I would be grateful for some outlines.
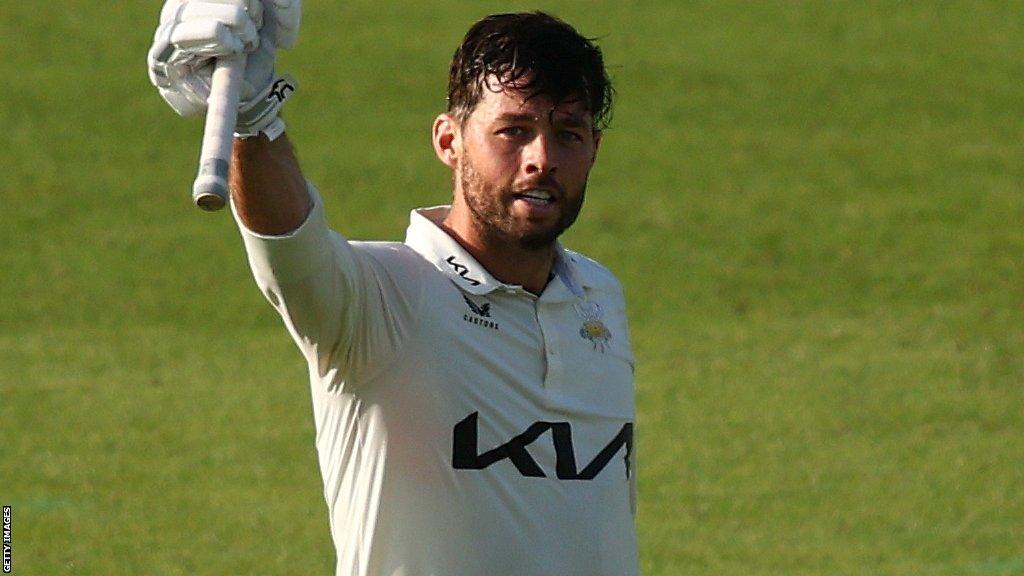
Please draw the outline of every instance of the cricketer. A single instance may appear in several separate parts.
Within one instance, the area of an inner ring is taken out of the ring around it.
[[[278,112],[295,91],[295,81],[274,71],[275,51],[297,43],[301,0],[166,0],[148,60],[150,79],[166,102],[183,117],[205,113],[214,58],[247,55],[230,170],[231,204],[257,285],[278,313],[308,364],[317,452],[339,576],[626,576],[638,574],[634,452],[634,368],[621,285],[604,266],[563,246],[557,239],[578,217],[610,112],[613,92],[599,47],[562,20],[541,12],[491,15],[471,25],[450,63],[446,109],[432,121],[432,144],[437,158],[452,171],[452,204],[411,210],[405,242],[354,242],[328,227],[322,194],[304,178]],[[337,148],[360,145],[340,133]]]

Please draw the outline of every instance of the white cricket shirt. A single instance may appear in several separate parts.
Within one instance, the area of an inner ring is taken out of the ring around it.
[[[337,576],[629,576],[637,574],[637,545],[634,525],[635,479],[632,463],[634,407],[633,364],[620,285],[610,273],[592,260],[559,247],[554,277],[539,297],[496,280],[435,223],[443,219],[447,206],[413,211],[405,242],[350,242],[327,227],[319,195],[311,188],[315,207],[301,228],[286,236],[262,237],[239,224],[256,282],[282,317],[309,364],[317,448],[337,560]]]

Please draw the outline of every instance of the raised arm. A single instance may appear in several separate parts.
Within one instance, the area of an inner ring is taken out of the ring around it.
[[[274,68],[276,50],[293,46],[297,40],[302,0],[166,0],[160,15],[160,23],[147,59],[151,81],[171,107],[182,116],[199,116],[206,113],[215,59],[246,53],[244,76],[240,86],[240,103],[237,116],[231,175],[232,198],[242,223],[254,232],[267,235],[279,235],[295,230],[309,213],[311,201],[291,148],[282,134],[283,125],[278,117],[279,110],[295,90],[296,84],[289,76],[276,74]]]
[[[271,142],[264,133],[255,137],[235,139],[231,170],[231,193],[235,210],[242,223],[251,231],[265,235],[281,235],[295,230],[304,222],[312,207],[312,202],[293,150],[284,134]]]
[[[340,367],[343,374],[365,373],[392,357],[421,316],[423,277],[434,269],[430,264],[400,244],[357,245],[329,229],[318,191],[305,180],[277,113],[297,86],[291,78],[274,73],[275,50],[293,46],[297,34],[301,0],[166,0],[148,60],[150,78],[166,102],[181,116],[202,116],[206,111],[214,58],[247,54],[231,160],[230,183],[232,203],[253,275],[262,293],[281,315],[294,340],[321,378],[336,378]]]

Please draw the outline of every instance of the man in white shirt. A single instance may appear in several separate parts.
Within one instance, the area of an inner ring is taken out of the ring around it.
[[[452,59],[447,110],[433,121],[433,145],[438,158],[453,171],[453,204],[413,211],[405,242],[352,242],[327,227],[319,193],[303,178],[273,104],[255,126],[240,124],[231,171],[232,203],[257,284],[279,313],[308,362],[318,451],[340,576],[625,576],[636,574],[633,366],[621,288],[614,276],[599,264],[561,246],[556,238],[577,218],[611,104],[611,91],[600,50],[566,23],[542,13],[492,15],[474,24]],[[213,2],[243,8],[243,14],[169,1],[150,57],[151,77],[172,107],[205,99],[188,92],[201,83],[177,80],[206,74],[204,58],[245,50],[267,51],[267,44],[291,45],[298,22],[296,2],[244,0]],[[273,93],[272,51],[270,73],[250,71],[249,110]],[[229,46],[222,31],[200,32],[213,19],[239,41]],[[250,25],[261,37],[260,47],[251,46]]]

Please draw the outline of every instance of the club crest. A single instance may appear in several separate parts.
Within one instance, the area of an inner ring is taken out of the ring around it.
[[[583,324],[579,332],[581,337],[588,340],[592,343],[595,350],[599,350],[603,353],[607,344],[610,340],[612,335],[609,329],[599,320],[586,320]]]
[[[603,316],[603,312],[599,304],[595,302],[584,301],[573,305],[579,316],[585,320],[580,329],[579,333],[581,337],[591,342],[595,350],[599,350],[603,353],[607,344],[612,337],[612,333],[605,325],[602,320]]]

